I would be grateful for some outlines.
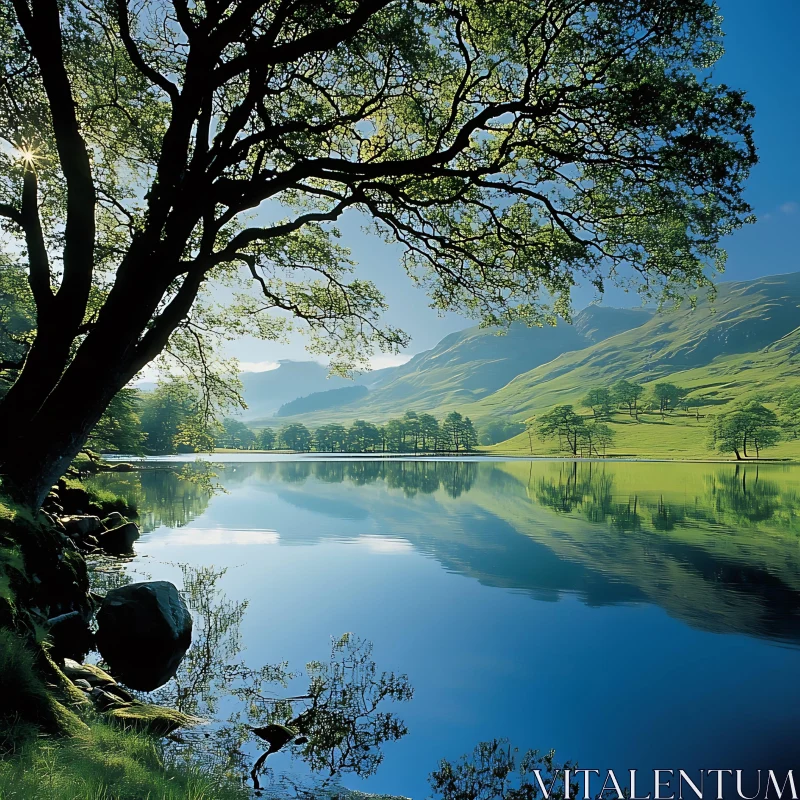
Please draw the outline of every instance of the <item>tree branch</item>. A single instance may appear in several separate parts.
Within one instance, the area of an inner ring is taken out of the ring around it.
[[[245,55],[234,58],[220,65],[214,72],[215,84],[221,86],[233,77],[249,70],[253,65],[264,66],[292,62],[312,53],[329,51],[358,33],[370,18],[390,4],[394,0],[361,0],[358,7],[351,15],[347,22],[321,29],[305,35],[296,40],[275,46],[273,45],[274,37],[266,37],[260,41]]]
[[[58,0],[32,0],[31,9],[25,0],[12,0],[18,20],[41,72],[41,78],[47,96],[61,169],[67,184],[67,205],[63,251],[64,277],[56,298],[65,323],[70,329],[82,321],[91,285],[94,256],[96,196],[87,147],[80,131],[69,79],[64,62]]]
[[[135,350],[129,371],[131,377],[139,371],[163,351],[172,333],[188,314],[206,275],[205,269],[198,268],[189,272],[173,298],[156,319],[148,331],[141,339]]]
[[[20,370],[24,364],[25,358],[23,357],[17,360],[4,360],[0,361],[0,371],[13,371]]]
[[[117,16],[121,38],[131,61],[147,79],[167,93],[173,103],[177,102],[180,96],[178,87],[158,71],[146,63],[131,35],[127,4],[126,0],[116,0]]]
[[[49,261],[38,210],[38,182],[33,168],[29,166],[24,173],[22,197],[21,222],[25,235],[29,261],[29,283],[34,299],[40,324],[51,309],[54,297],[51,284]]]
[[[13,221],[19,226],[24,228],[23,218],[20,210],[10,204],[0,203],[0,216],[5,217]]]

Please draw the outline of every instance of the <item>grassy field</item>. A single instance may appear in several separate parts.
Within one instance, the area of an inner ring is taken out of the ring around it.
[[[675,412],[662,419],[659,413],[640,413],[638,421],[626,414],[618,413],[612,415],[609,423],[615,435],[614,442],[607,452],[607,457],[618,457],[681,460],[733,460],[733,454],[713,451],[708,446],[708,432],[709,416],[701,416],[699,421],[695,415],[684,412]],[[536,456],[570,456],[568,452],[558,451],[558,440],[543,441],[534,433],[532,437],[524,432],[508,440],[490,447],[481,448],[482,452],[493,455]],[[786,459],[800,461],[800,439],[781,442],[775,447],[762,452],[762,459]]]

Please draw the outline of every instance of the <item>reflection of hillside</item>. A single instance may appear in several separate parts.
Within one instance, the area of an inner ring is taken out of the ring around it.
[[[760,476],[760,465],[737,465],[732,469],[725,467],[702,476],[703,494],[694,497],[691,503],[666,499],[662,491],[656,496],[642,483],[643,497],[638,492],[629,496],[614,495],[614,468],[606,464],[569,462],[561,462],[556,471],[528,481],[526,489],[528,496],[537,503],[558,512],[567,513],[576,512],[591,522],[608,522],[616,529],[638,529],[644,526],[657,530],[671,530],[677,526],[694,527],[698,524],[733,525],[751,527],[755,524],[773,521],[782,525],[795,519],[800,503],[796,494],[788,491],[782,495],[778,483]],[[779,508],[788,513],[778,514]]]
[[[356,461],[231,463],[219,476],[231,493],[244,486],[277,494],[283,501],[341,523],[281,532],[282,543],[312,544],[326,537],[348,538],[352,520],[378,519],[382,524],[375,534],[404,538],[449,570],[489,585],[523,591],[541,599],[557,599],[562,592],[575,592],[592,605],[637,601],[655,602],[670,614],[702,629],[800,641],[800,492],[800,471],[752,465],[733,466],[540,462],[475,463],[471,462]],[[166,471],[142,472],[140,495],[135,497],[148,524],[181,525],[204,510],[207,499],[197,487]]]
[[[685,482],[697,493],[671,486],[667,465],[637,466],[638,479],[626,487],[615,486],[618,465],[574,464],[548,465],[537,473],[521,465],[504,465],[504,470],[513,473],[528,495],[528,501],[484,496],[474,498],[484,507],[504,517],[522,533],[544,543],[562,558],[575,560],[636,588],[671,614],[703,629],[743,633],[787,640],[800,640],[800,561],[797,548],[796,527],[784,523],[796,517],[798,494],[761,474],[756,478],[756,467],[704,467]]]

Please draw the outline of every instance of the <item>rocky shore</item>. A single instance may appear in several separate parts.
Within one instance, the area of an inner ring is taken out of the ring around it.
[[[163,685],[174,675],[191,641],[192,618],[175,585],[160,581],[118,587],[101,596],[92,591],[86,557],[124,558],[133,554],[133,545],[140,533],[137,524],[115,511],[100,517],[101,510],[86,489],[63,480],[53,487],[38,515],[0,500],[0,628],[18,639],[34,657],[34,668],[53,693],[53,724],[43,725],[47,733],[68,733],[78,729],[87,709],[117,725],[162,736],[197,721],[178,711],[140,702],[129,689],[149,691]],[[17,709],[8,698],[0,707],[0,716],[29,715],[34,726],[45,721],[41,705],[20,699]],[[127,687],[121,686],[116,677],[96,666],[82,663],[92,650],[97,650]]]

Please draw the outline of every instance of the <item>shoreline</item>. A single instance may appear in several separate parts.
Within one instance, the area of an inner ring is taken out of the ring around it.
[[[778,458],[739,459],[653,456],[617,455],[587,457],[527,454],[494,452],[474,452],[454,454],[431,453],[333,453],[280,450],[241,450],[222,448],[208,453],[191,453],[136,456],[121,454],[100,454],[103,459],[110,462],[126,461],[135,464],[158,463],[191,463],[196,460],[213,461],[214,456],[227,456],[226,462],[236,462],[231,456],[258,456],[262,455],[283,457],[276,460],[363,461],[516,461],[578,462],[601,463],[666,463],[689,464],[729,464],[738,465],[755,464],[794,465],[800,463],[800,459],[788,457]]]

